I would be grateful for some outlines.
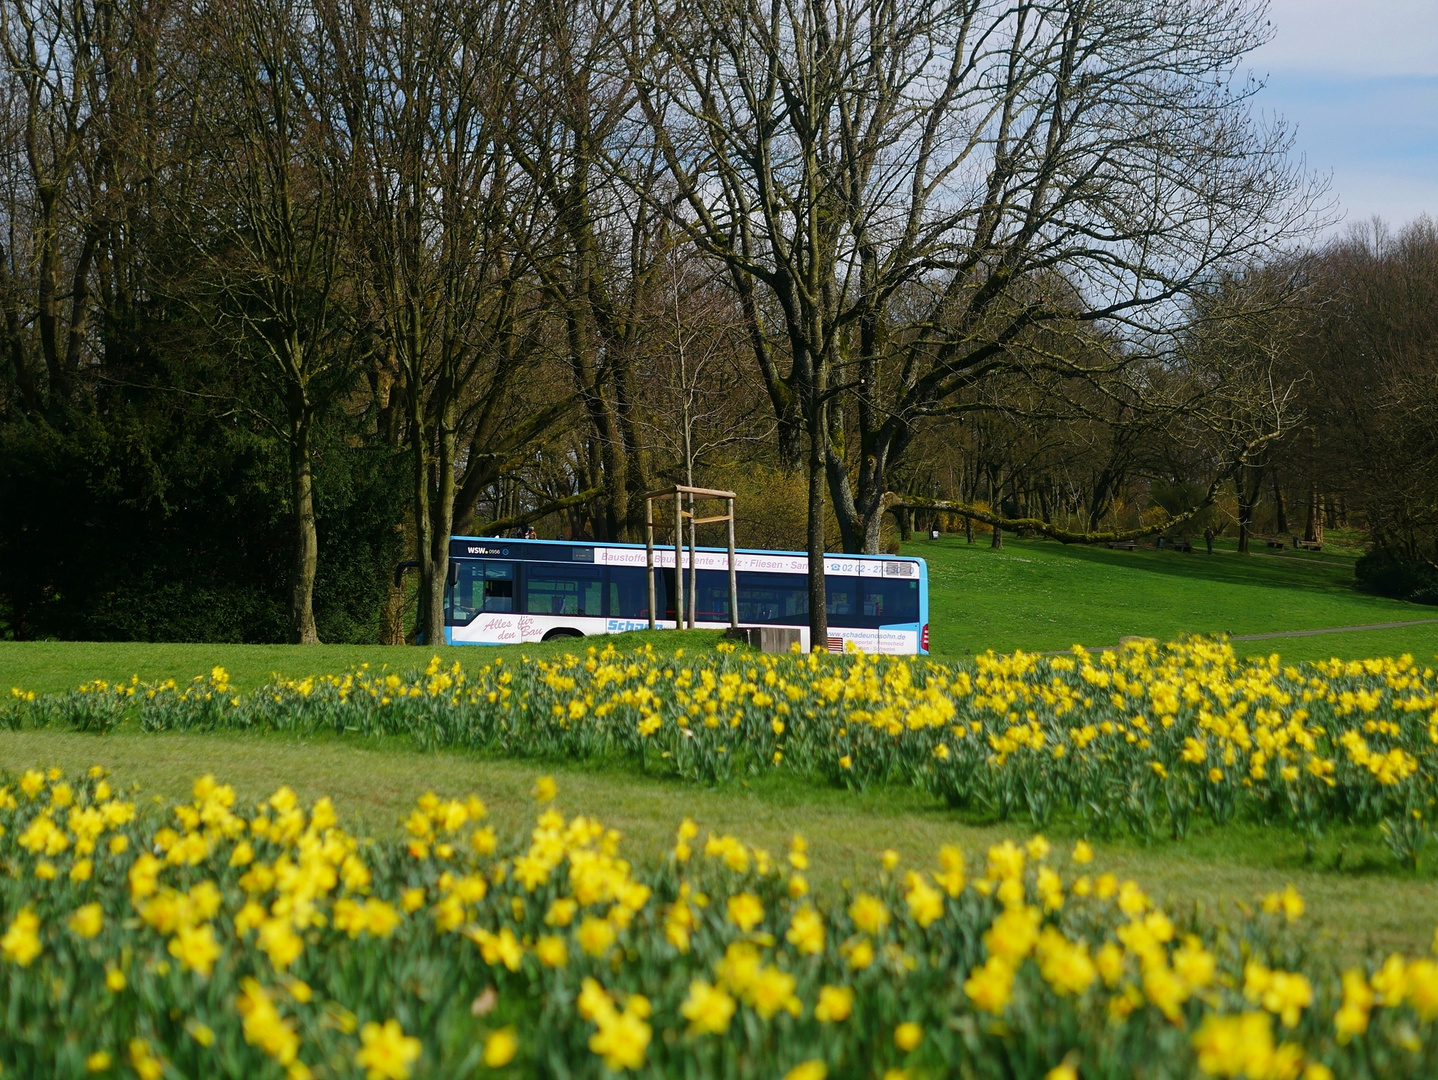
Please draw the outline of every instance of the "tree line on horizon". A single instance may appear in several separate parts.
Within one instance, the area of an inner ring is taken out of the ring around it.
[[[1433,294],[1438,234],[1425,218],[1394,235],[1378,224],[1323,242],[1333,214],[1322,182],[1292,158],[1290,130],[1256,110],[1244,59],[1270,32],[1263,4],[1097,0],[791,0],[763,6],[737,0],[411,0],[0,0],[0,637],[310,642],[439,639],[450,537],[538,528],[542,535],[642,542],[645,492],[679,482],[737,490],[741,544],[876,553],[919,523],[1033,532],[1077,543],[1232,525],[1244,548],[1257,532],[1358,524],[1377,553],[1375,587],[1408,597],[1438,583]],[[812,630],[823,632],[823,574],[810,578]],[[399,561],[416,563],[412,594],[392,580]]]

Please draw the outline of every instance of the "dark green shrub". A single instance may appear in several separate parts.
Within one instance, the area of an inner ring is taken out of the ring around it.
[[[1427,562],[1409,559],[1386,549],[1377,549],[1360,558],[1355,565],[1357,584],[1361,590],[1383,596],[1432,604],[1438,603],[1438,568]]]

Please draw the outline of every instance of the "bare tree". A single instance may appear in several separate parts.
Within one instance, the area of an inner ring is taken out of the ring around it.
[[[1262,5],[1068,0],[1044,2],[827,0],[808,4],[696,3],[672,7],[655,0],[638,11],[622,44],[652,144],[658,145],[681,197],[670,213],[699,245],[772,294],[781,317],[808,436],[812,633],[823,631],[822,522],[826,480],[849,545],[875,550],[889,472],[912,444],[918,424],[975,381],[1018,364],[1032,328],[1057,321],[1103,324],[1125,335],[1130,359],[1159,352],[1182,320],[1181,297],[1220,267],[1256,257],[1298,229],[1310,205],[1303,175],[1285,162],[1288,135],[1254,122],[1247,103],[1254,86],[1234,77],[1236,66],[1266,33]],[[844,393],[858,397],[858,471],[853,489],[833,436],[830,403]],[[1084,380],[1097,376],[1058,353],[1036,356],[1034,364]],[[928,294],[924,304],[894,303],[911,283]]]
[[[1228,463],[1237,500],[1238,551],[1249,552],[1255,516],[1279,441],[1304,422],[1301,402],[1304,377],[1293,357],[1293,345],[1307,317],[1311,292],[1306,286],[1306,270],[1301,260],[1283,259],[1242,274],[1221,276],[1194,297],[1193,314],[1184,345],[1188,367],[1204,390],[1195,404],[1192,415],[1220,435],[1219,460]]]
[[[653,292],[655,270],[666,247],[666,226],[650,197],[656,177],[656,156],[652,151],[631,157],[624,184],[603,167],[632,110],[633,94],[626,75],[612,63],[613,26],[624,19],[629,7],[615,0],[593,4],[564,0],[533,0],[534,47],[524,61],[519,108],[515,109],[510,148],[538,194],[542,227],[523,240],[560,325],[555,352],[563,358],[582,401],[591,437],[584,440],[585,488],[600,488],[604,495],[590,514],[597,537],[638,540],[644,524],[644,494],[651,486],[650,448],[640,421],[641,393],[635,368]]]
[[[754,415],[762,405],[748,388],[753,376],[745,363],[750,346],[741,306],[712,263],[698,257],[688,245],[671,244],[658,267],[645,318],[650,328],[638,364],[645,408],[641,420],[653,450],[674,463],[673,474],[688,486],[696,484],[696,472],[717,456],[737,447],[766,439],[774,425]]]
[[[6,66],[0,98],[0,277],[0,330],[23,408],[34,417],[56,416],[75,403],[86,350],[92,342],[93,279],[107,211],[106,164],[112,164],[117,131],[110,114],[114,80],[134,79],[127,65],[109,66],[110,52],[144,17],[134,6],[30,0],[5,0],[0,5],[0,42]]]
[[[279,403],[279,417],[251,404],[241,406],[280,436],[288,452],[291,535],[289,619],[293,642],[318,643],[312,598],[319,552],[315,520],[312,442],[317,415],[347,378],[347,353],[333,346],[346,205],[326,162],[323,128],[329,109],[325,88],[327,48],[313,11],[303,0],[218,0],[193,13],[191,46],[197,51],[186,70],[192,107],[186,148],[192,165],[203,163],[204,180],[175,211],[187,223],[190,241],[207,261],[203,281],[227,329],[234,358],[251,366]]]
[[[536,296],[530,267],[511,235],[525,235],[533,206],[532,191],[508,150],[505,136],[514,108],[514,89],[527,27],[520,4],[499,3],[477,11],[445,0],[433,0],[401,9],[354,0],[325,8],[325,21],[338,50],[336,72],[342,106],[333,151],[355,209],[355,276],[367,330],[377,345],[372,363],[395,376],[410,453],[420,592],[417,626],[426,643],[442,641],[449,545],[456,521],[468,525],[480,494],[529,442],[567,414],[574,402],[562,395],[533,405],[520,384],[536,351]]]
[[[1302,436],[1291,441],[1288,449],[1302,471],[1307,539],[1321,541],[1326,518],[1333,524],[1328,508],[1339,502],[1352,509],[1364,525],[1375,548],[1406,562],[1438,567],[1438,345],[1438,320],[1432,300],[1438,289],[1438,225],[1425,217],[1396,232],[1375,221],[1358,227],[1313,254],[1306,268],[1316,299],[1294,347],[1294,366],[1310,374],[1303,397],[1311,422]]]

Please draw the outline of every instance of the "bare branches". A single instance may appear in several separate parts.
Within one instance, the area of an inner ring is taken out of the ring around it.
[[[594,488],[542,503],[535,508],[520,514],[491,521],[479,527],[477,531],[478,536],[500,535],[509,530],[532,523],[557,512],[573,507],[580,506],[602,495],[602,489]]]
[[[364,0],[74,0],[0,0],[0,337],[0,415],[107,409],[126,393],[163,395],[283,448],[291,483],[281,500],[295,519],[294,580],[314,579],[313,432],[408,465],[405,541],[419,549],[423,633],[440,637],[449,533],[477,521],[531,522],[598,539],[631,539],[643,518],[642,491],[707,470],[777,478],[775,502],[803,501],[815,641],[825,636],[821,554],[830,546],[878,551],[885,514],[961,507],[967,518],[1077,541],[1126,534],[1161,502],[1181,528],[1202,490],[1260,494],[1308,409],[1335,416],[1353,403],[1315,398],[1293,349],[1308,264],[1286,252],[1321,215],[1322,190],[1287,156],[1289,132],[1253,113],[1244,58],[1268,33],[1259,0],[505,0],[478,6],[426,0],[395,7]],[[1394,361],[1365,398],[1394,419],[1422,416],[1423,365]],[[303,586],[292,594],[295,634],[308,635]],[[1403,460],[1424,461],[1415,435]]]
[[[1308,375],[1299,392],[1309,417],[1308,430],[1288,444],[1295,461],[1290,473],[1310,502],[1310,525],[1321,526],[1339,504],[1366,520],[1373,545],[1384,557],[1428,565],[1438,561],[1438,374],[1438,323],[1430,298],[1438,284],[1438,227],[1426,218],[1398,232],[1389,231],[1376,221],[1357,228],[1296,265],[1315,297],[1322,299],[1304,312],[1291,348],[1290,369]]]
[[[1189,296],[1217,274],[1271,253],[1306,229],[1320,190],[1286,160],[1288,134],[1260,123],[1246,107],[1252,86],[1234,82],[1234,68],[1266,32],[1259,8],[1239,5],[1009,4],[972,0],[894,4],[841,0],[816,5],[665,5],[653,0],[620,42],[646,125],[642,138],[661,154],[678,195],[662,208],[700,248],[772,293],[796,367],[793,381],[816,410],[836,386],[852,387],[857,455],[828,455],[831,489],[849,542],[874,550],[886,471],[897,466],[923,422],[985,379],[1040,368],[1107,393],[1142,361],[1171,362]],[[1045,329],[1087,324],[1121,341],[1107,364],[1075,363],[1034,344]],[[851,502],[845,474],[857,468],[858,491]]]

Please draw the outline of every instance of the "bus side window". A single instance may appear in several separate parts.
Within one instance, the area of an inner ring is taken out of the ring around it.
[[[871,579],[862,579],[863,613],[866,618],[885,624],[904,624],[917,622],[919,617],[918,592],[918,582],[913,580]]]
[[[860,579],[826,574],[826,610],[831,619],[837,616],[841,619],[856,614],[856,587]],[[843,625],[842,621],[836,625]]]
[[[804,575],[750,571],[738,571],[737,578],[740,623],[781,623],[807,622],[808,606],[807,580]]]
[[[863,614],[867,617],[874,618],[882,618],[884,614],[884,599],[883,582],[864,582]]]
[[[919,619],[919,584],[917,580],[904,580],[888,579],[885,583],[886,606],[884,616],[887,623],[917,623]]]
[[[473,563],[450,560],[444,598],[444,613],[446,623],[452,625],[463,625],[471,619],[474,612],[472,600],[473,592],[472,581]]]
[[[729,583],[727,570],[700,570],[697,575],[696,622],[729,622]],[[686,586],[689,581],[686,574]]]
[[[852,578],[829,575],[826,580],[830,625],[845,627],[874,629],[884,625],[917,623],[919,619],[918,581],[891,578],[865,577]]]
[[[473,560],[450,560],[450,579],[446,587],[445,600],[446,621],[451,625],[466,625],[481,613],[510,613],[514,611],[515,564],[511,562],[496,562]]]
[[[525,605],[527,613],[534,615],[560,615],[597,617],[602,614],[603,585],[601,568],[592,566],[555,564],[528,564],[525,575]]]
[[[648,619],[648,592],[645,581],[645,569],[638,567],[607,567],[606,604],[605,613],[609,618]],[[673,573],[656,569],[656,606],[659,610],[658,617],[663,618],[666,606],[672,607],[672,602],[668,598],[668,585]]]

